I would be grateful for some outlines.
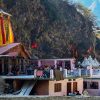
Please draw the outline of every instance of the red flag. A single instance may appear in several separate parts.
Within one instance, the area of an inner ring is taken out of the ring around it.
[[[3,17],[0,17],[1,25],[1,30],[2,34],[1,32],[3,40],[3,44],[5,44],[6,41],[5,36],[4,26],[4,22]]]
[[[89,53],[93,52],[93,47],[89,46],[91,47],[86,51]]]
[[[37,48],[37,43],[33,42],[32,44],[32,48]]]

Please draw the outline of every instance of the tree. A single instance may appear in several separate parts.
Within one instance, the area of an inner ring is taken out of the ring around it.
[[[5,2],[8,12],[9,12],[15,17],[12,17],[13,27],[15,35],[15,38],[17,42],[21,42],[25,44],[28,50],[31,49],[33,55],[36,55],[41,58],[47,58],[51,57],[52,58],[53,56],[63,58],[68,57],[72,57],[72,55],[77,55],[76,50],[77,48],[78,54],[82,54],[83,52],[87,51],[90,46],[93,45],[94,41],[94,35],[92,27],[93,27],[93,20],[90,20],[90,17],[87,18],[88,11],[80,10],[86,12],[85,16],[77,10],[76,6],[69,4],[68,1],[62,0],[15,0],[15,5],[10,6],[10,9],[8,9],[8,3]],[[38,44],[38,47],[34,49],[33,49],[31,45],[35,42]],[[75,45],[74,49],[72,50],[68,47],[71,47],[69,46],[72,41],[72,45],[76,44]],[[80,44],[84,45],[84,47],[80,46]],[[71,51],[73,51],[73,54],[70,53],[72,53]]]

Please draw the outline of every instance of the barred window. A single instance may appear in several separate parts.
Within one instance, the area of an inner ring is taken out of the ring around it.
[[[61,83],[56,83],[54,86],[54,92],[61,92]]]
[[[87,82],[85,80],[83,83],[83,87],[84,89],[88,89],[87,84]]]
[[[98,82],[91,82],[90,84],[90,88],[93,89],[98,89],[99,87]]]
[[[84,89],[99,89],[99,83],[97,82],[90,82],[84,81],[83,86]]]

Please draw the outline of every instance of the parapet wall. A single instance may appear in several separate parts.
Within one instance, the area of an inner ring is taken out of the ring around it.
[[[30,96],[26,97],[27,96],[21,97],[17,97],[9,96],[11,97],[5,96],[6,97],[2,96],[1,95],[0,100],[100,100],[100,97],[99,96],[93,97],[73,97],[75,96],[71,97],[65,97],[67,96],[59,97],[42,97],[44,96],[38,97],[31,96],[29,97]]]

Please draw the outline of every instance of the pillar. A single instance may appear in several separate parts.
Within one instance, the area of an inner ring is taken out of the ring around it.
[[[79,67],[78,71],[79,69],[79,76],[81,76],[81,69]]]
[[[64,77],[67,78],[67,69],[64,69]]]
[[[2,73],[4,73],[4,59],[2,57]]]
[[[36,78],[36,74],[37,70],[36,68],[34,71],[34,78]]]
[[[93,69],[91,67],[90,72],[90,77],[94,76],[93,75]]]
[[[21,59],[19,59],[19,72],[21,72]]]
[[[57,60],[54,60],[54,65],[56,69],[57,67]]]
[[[54,73],[53,69],[50,69],[50,79],[54,79]]]
[[[38,67],[41,67],[41,62],[42,61],[38,60]]]
[[[12,67],[9,57],[8,59],[8,67],[7,65],[8,69],[8,72],[6,73],[11,73]]]
[[[73,59],[71,59],[70,62],[71,70],[74,69],[75,69],[75,64]]]
[[[64,70],[65,66],[65,59],[62,63],[62,67]]]
[[[23,59],[23,70],[25,74],[26,66],[25,68],[26,62],[25,64],[25,59]]]

